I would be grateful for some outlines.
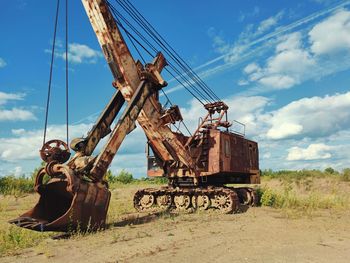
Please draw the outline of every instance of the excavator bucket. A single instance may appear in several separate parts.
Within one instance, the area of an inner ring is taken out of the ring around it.
[[[38,203],[30,210],[23,214],[19,217],[8,222],[21,227],[37,231],[61,231],[65,232],[78,230],[85,231],[94,231],[105,227],[106,217],[111,194],[106,185],[99,183],[94,183],[80,178],[74,175],[73,171],[63,164],[56,167],[56,176],[50,178],[45,184],[43,181],[46,172],[44,168],[39,171],[36,178],[35,189],[40,196]]]

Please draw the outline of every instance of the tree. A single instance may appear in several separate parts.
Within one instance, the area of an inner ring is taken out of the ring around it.
[[[132,174],[128,172],[123,169],[116,177],[116,181],[117,181],[124,184],[128,184],[134,181],[133,175]]]
[[[336,171],[331,167],[329,167],[325,169],[324,172],[331,174],[334,174]]]

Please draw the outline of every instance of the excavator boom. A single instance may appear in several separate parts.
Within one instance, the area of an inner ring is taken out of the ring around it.
[[[138,64],[133,58],[115,21],[106,0],[82,0],[84,6],[108,64],[110,67],[118,88],[122,93],[126,101],[129,101],[132,95],[136,90],[140,82],[140,74],[137,65]],[[154,95],[146,101],[139,115],[137,120],[139,124],[144,131],[147,137],[152,144],[153,148],[164,162],[169,162],[180,161],[182,167],[180,176],[184,175],[191,176],[196,176],[196,166],[194,161],[184,146],[170,129],[162,119],[162,107]]]

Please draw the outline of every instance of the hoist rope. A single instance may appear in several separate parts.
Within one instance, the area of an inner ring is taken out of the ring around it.
[[[151,53],[140,43],[141,40],[156,53],[161,49],[168,56],[167,61],[171,70],[173,71],[172,76],[177,81],[189,91],[188,87],[192,89],[191,95],[203,104],[202,100],[208,103],[220,100],[219,98],[182,58],[179,55],[152,26],[138,11],[129,1],[125,0],[115,0],[122,8],[152,40],[152,41],[161,48],[157,48],[142,34],[111,4],[107,1],[108,4],[115,18],[119,18],[141,39],[139,41],[124,27],[121,26],[121,21],[117,24],[123,28],[124,31],[128,31],[128,38],[133,37],[140,46],[149,54]],[[167,72],[171,71],[166,68]],[[150,55],[154,57],[154,54]],[[193,93],[196,93],[196,97]]]
[[[46,137],[48,120],[49,106],[50,102],[51,88],[52,82],[53,68],[55,53],[56,37],[57,33],[57,29],[59,13],[60,0],[57,0],[56,14],[55,18],[54,29],[54,34],[53,41],[51,58],[50,69],[49,79],[48,88],[47,100],[46,104],[45,123],[44,130],[43,145],[44,145],[46,141]]]
[[[51,53],[50,73],[49,76],[48,89],[46,105],[45,116],[44,134],[43,139],[43,146],[46,142],[47,131],[48,125],[48,121],[50,102],[52,85],[53,71],[55,55],[56,42],[58,25],[59,17],[60,4],[60,0],[57,0],[55,20],[54,23],[54,28],[53,41]],[[69,96],[68,98],[69,92],[69,72],[68,47],[69,49],[68,42],[68,0],[64,3],[66,4],[65,11],[65,86],[66,98],[65,102],[66,116],[66,140],[68,145],[69,139]]]
[[[175,77],[171,74],[174,78],[176,80],[188,90],[187,87],[188,86],[192,88],[197,94],[197,96],[196,96],[191,92],[190,92],[192,96],[193,96],[204,105],[200,99],[197,97],[199,97],[203,100],[205,100],[207,104],[208,103],[210,102],[202,92],[193,84],[191,80],[187,79],[185,74],[181,73],[181,70],[177,69],[170,60],[168,57],[167,61],[169,65],[169,66],[182,80],[182,81],[186,82],[187,86],[183,84],[179,79]],[[146,37],[141,34],[134,26],[132,26],[130,22],[125,18],[113,7],[115,10],[116,14],[120,16],[123,20],[141,39],[150,47],[157,53],[159,50],[152,44],[148,41]],[[128,13],[148,35],[150,37],[159,45],[159,40],[156,39],[152,33],[153,32],[149,32],[149,29],[145,28],[144,24],[140,19],[136,17],[127,10],[125,11],[128,12]],[[165,50],[165,52],[170,58],[174,59],[174,56],[167,50]],[[173,61],[178,64],[176,60]],[[122,2],[118,1],[116,2],[120,3]]]
[[[69,26],[68,21],[69,23],[68,18],[69,14],[68,13],[68,0],[66,0],[66,12],[65,31],[65,45],[66,51],[65,58],[66,66],[65,70],[66,76],[66,137],[67,145],[69,142],[69,49],[68,42],[69,44],[68,33],[68,28]]]
[[[131,38],[139,45],[143,48],[146,53],[153,57],[158,53],[158,49],[147,40],[135,27],[131,25],[129,21],[127,21],[125,17],[118,12],[113,6],[110,6],[111,10],[115,17],[115,21],[123,30],[127,35],[129,39]],[[204,105],[203,100],[207,103],[211,103],[200,90],[188,79],[167,59],[168,66],[176,73],[171,72],[168,68],[165,68],[166,71],[188,91],[194,97],[202,104]],[[134,32],[137,35],[144,41],[146,45],[150,47],[153,50],[154,54],[149,51],[133,34],[128,31],[120,21],[119,18],[125,22]],[[191,87],[197,94],[196,96],[187,86]],[[187,84],[183,84],[179,78],[181,78]],[[138,54],[140,52],[137,50]]]
[[[209,87],[197,74],[187,63],[176,51],[158,32],[148,21],[135,7],[129,0],[124,0],[126,4],[129,8],[134,14],[139,16],[141,20],[140,19],[141,22],[156,39],[160,45],[164,47],[169,53],[167,52],[170,55],[184,68],[185,72],[192,76],[194,80],[195,79],[199,86],[201,86],[206,93],[209,97],[215,100],[220,100],[219,98]],[[173,54],[170,54],[172,50]],[[116,0],[120,2],[122,1],[118,0]],[[168,50],[170,49],[171,51]]]
[[[131,11],[133,13],[129,13],[130,11],[131,10],[127,8],[127,11],[132,18],[143,28],[148,35],[150,37],[161,47],[163,48],[166,54],[167,55],[186,73],[188,73],[188,71],[179,60],[163,43],[148,27],[136,14]],[[210,102],[206,97],[208,94],[205,90],[203,91],[207,94],[203,94],[196,86],[193,85],[189,85],[194,89],[195,89],[198,94],[203,99],[207,101],[205,102]],[[183,78],[181,71],[177,70],[175,70],[173,65],[168,58],[168,63],[171,68],[173,68],[176,73]],[[124,7],[125,7],[121,1],[117,0],[118,3]],[[192,81],[198,85],[197,80],[192,78]]]

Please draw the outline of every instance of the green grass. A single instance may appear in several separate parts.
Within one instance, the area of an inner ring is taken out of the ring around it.
[[[267,206],[280,209],[289,209],[303,211],[307,214],[309,214],[320,209],[348,209],[350,206],[350,196],[349,189],[341,191],[336,191],[334,190],[337,185],[340,185],[338,181],[327,181],[327,185],[323,186],[325,188],[329,187],[326,192],[322,192],[317,184],[312,187],[305,187],[301,184],[295,184],[288,182],[283,182],[281,187],[275,188],[277,187],[265,186],[259,188],[260,204],[263,206]]]
[[[20,196],[24,194],[25,193],[29,193],[34,192],[34,180],[31,178],[27,178],[23,176],[21,177],[9,176],[5,176],[7,177],[0,177],[0,194],[5,195],[9,195]]]
[[[11,252],[13,253],[24,248],[33,247],[39,244],[51,234],[47,233],[43,233],[35,232],[31,231],[11,225],[4,229],[0,229],[0,255],[4,255]]]

